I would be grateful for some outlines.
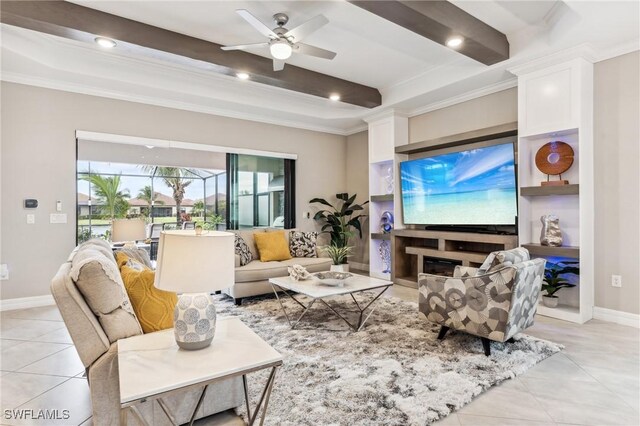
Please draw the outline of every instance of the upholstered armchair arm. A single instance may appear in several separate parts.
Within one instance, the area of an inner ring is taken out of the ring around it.
[[[456,265],[453,273],[453,277],[456,278],[472,277],[476,275],[478,268],[458,265]]]
[[[533,325],[544,275],[546,259],[537,258],[512,265],[516,270],[516,274],[512,298],[508,318],[506,337],[508,339],[520,332]]]
[[[458,330],[462,330],[475,335],[497,341],[505,341],[508,317],[512,298],[512,292],[517,269],[513,267],[506,267],[485,275],[466,277],[445,277],[427,274],[419,274],[419,310],[426,315],[427,319],[437,324]]]

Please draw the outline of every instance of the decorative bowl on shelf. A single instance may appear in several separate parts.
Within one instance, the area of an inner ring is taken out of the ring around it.
[[[354,275],[350,273],[341,272],[329,271],[327,272],[319,272],[312,275],[322,284],[330,286],[343,286],[345,281]]]

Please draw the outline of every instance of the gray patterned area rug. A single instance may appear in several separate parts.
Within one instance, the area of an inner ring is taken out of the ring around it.
[[[222,316],[237,316],[284,356],[284,364],[278,371],[265,423],[272,425],[425,425],[448,415],[494,385],[523,373],[540,361],[561,350],[560,345],[526,335],[516,335],[517,342],[509,344],[492,343],[492,356],[484,356],[480,339],[460,332],[450,332],[444,341],[437,341],[438,326],[430,324],[415,304],[395,298],[381,298],[375,311],[361,331],[353,332],[325,306],[316,303],[295,330],[291,330],[275,298],[246,299],[241,307],[237,307],[226,297],[218,295],[217,312]],[[255,405],[267,377],[266,371],[249,375],[251,399]],[[332,306],[349,309],[346,298],[331,300]],[[299,314],[301,309],[290,300],[285,300],[285,306]]]

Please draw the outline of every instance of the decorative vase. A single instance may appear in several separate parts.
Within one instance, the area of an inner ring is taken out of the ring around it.
[[[349,272],[349,265],[347,264],[334,265],[332,264],[330,268],[330,271],[335,272]]]
[[[393,231],[394,222],[394,218],[392,213],[388,211],[386,211],[382,213],[380,221],[380,227],[382,232],[385,233],[390,233],[392,229]]]
[[[380,257],[382,261],[384,266],[383,273],[391,273],[391,254],[390,243],[387,239],[380,242],[379,249],[378,249]]]
[[[542,296],[542,299],[544,306],[551,308],[556,308],[558,305],[559,300],[558,297],[554,296]]]
[[[391,167],[387,168],[387,173],[384,179],[385,179],[386,187],[385,189],[387,194],[392,194],[394,190],[394,184],[393,169],[394,168]]]
[[[544,215],[540,218],[542,225],[540,240],[541,245],[557,247],[562,246],[563,240],[561,231],[559,225],[559,218],[554,215]]]

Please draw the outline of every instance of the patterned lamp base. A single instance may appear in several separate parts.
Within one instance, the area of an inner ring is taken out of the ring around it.
[[[177,304],[174,312],[174,331],[176,342],[180,348],[188,350],[194,350],[206,348],[210,345],[214,337],[216,320],[216,311],[213,298],[208,293],[186,293],[179,296]]]

